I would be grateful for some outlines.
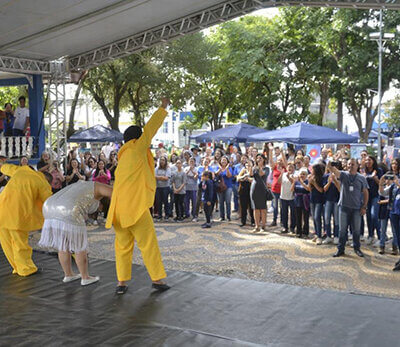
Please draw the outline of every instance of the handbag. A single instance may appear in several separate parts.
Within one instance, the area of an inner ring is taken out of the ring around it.
[[[267,201],[271,201],[275,198],[274,197],[271,191],[266,184],[266,182],[265,181],[261,179],[261,180],[263,183],[266,190],[266,199]]]
[[[227,189],[227,187],[222,176],[223,175],[219,175],[218,180],[217,191],[218,193],[222,193],[226,191]]]

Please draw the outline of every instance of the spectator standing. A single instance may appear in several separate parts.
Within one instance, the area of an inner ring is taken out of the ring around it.
[[[53,161],[51,167],[50,165],[49,171],[53,178],[51,183],[52,189],[53,194],[61,190],[63,187],[65,180],[65,178],[60,168],[59,162],[55,161]]]
[[[77,159],[72,159],[70,162],[68,172],[67,170],[66,181],[67,185],[69,185],[77,182],[81,180],[85,181],[86,179],[85,175],[83,171],[80,167],[80,165]]]
[[[369,196],[366,214],[367,220],[368,233],[368,237],[365,244],[371,244],[374,240],[374,233],[376,229],[378,240],[380,237],[379,212],[379,192],[378,194],[379,186],[379,179],[383,176],[383,172],[381,168],[379,168],[375,157],[369,155],[365,158],[365,162],[364,175],[367,181],[369,189]]]
[[[201,201],[203,202],[206,219],[206,223],[202,224],[202,228],[211,228],[211,219],[214,201],[214,186],[212,177],[212,173],[209,171],[203,171],[201,178],[200,193],[201,197]]]
[[[14,115],[14,111],[12,108],[12,104],[10,103],[6,103],[5,106],[5,116],[6,116],[3,122],[4,122],[4,136],[13,136],[13,128],[15,119]]]
[[[183,221],[184,217],[184,200],[186,192],[185,188],[187,180],[186,179],[186,175],[183,169],[181,160],[177,160],[176,164],[177,170],[172,176],[171,180],[174,196],[175,207],[176,213],[175,221]]]
[[[112,183],[115,179],[115,171],[117,167],[118,163],[117,157],[117,153],[115,151],[111,151],[109,157],[109,161],[106,165],[107,170],[109,170],[111,175],[111,181]]]
[[[338,204],[340,193],[340,183],[338,179],[335,174],[329,171],[329,168],[327,168],[327,174],[324,175],[323,180],[325,196],[324,217],[325,224],[325,228],[327,235],[326,239],[323,242],[323,244],[328,244],[333,242],[336,246],[339,241],[339,208]],[[333,236],[332,231],[331,222],[333,216]],[[341,167],[339,165],[339,170]]]
[[[309,179],[309,184],[311,208],[312,215],[314,224],[315,236],[313,240],[318,245],[322,245],[322,214],[323,208],[325,201],[324,190],[323,177],[325,170],[325,166],[319,163],[313,165],[312,169],[312,173]]]
[[[226,216],[228,221],[232,220],[231,219],[231,211],[232,189],[232,181],[233,175],[232,170],[230,166],[228,157],[224,156],[221,159],[218,171],[216,173],[217,176],[219,176],[219,180],[221,180],[224,182],[226,189],[223,191],[218,192],[218,196],[220,211],[220,221],[225,221],[225,206],[226,208]]]
[[[195,160],[196,166],[199,166],[200,164],[201,157],[199,153],[199,148],[198,146],[194,146],[191,148],[192,156]]]
[[[245,226],[247,221],[247,210],[250,214],[251,224],[255,225],[254,212],[252,208],[251,200],[250,196],[251,186],[253,179],[251,175],[252,162],[248,159],[247,155],[243,155],[241,159],[243,163],[243,158],[247,159],[245,165],[239,173],[237,177],[237,181],[239,182],[239,188],[238,190],[240,202],[240,210],[241,222],[240,227]]]
[[[26,131],[29,126],[29,109],[25,107],[25,104],[26,100],[25,96],[20,96],[18,100],[19,102],[19,107],[16,109],[14,114],[15,118],[13,126],[13,136],[24,136]]]
[[[301,238],[304,237],[308,238],[309,232],[309,217],[310,203],[308,182],[307,178],[308,172],[306,168],[302,168],[299,172],[299,176],[293,180],[291,189],[295,192],[295,197],[296,223],[296,236]]]
[[[288,233],[289,229],[289,211],[290,213],[290,230],[294,235],[295,231],[296,221],[295,212],[294,193],[291,188],[294,178],[295,167],[293,162],[289,162],[287,166],[287,172],[284,172],[281,177],[281,192],[280,196],[282,212],[282,220],[283,228],[281,233]]]
[[[170,211],[168,201],[168,196],[170,189],[170,185],[171,171],[168,165],[167,158],[163,156],[159,158],[159,163],[155,170],[156,188],[156,201],[158,205],[157,208],[158,216],[158,220],[162,220],[162,207],[164,206],[165,219],[168,220]]]
[[[250,196],[252,208],[254,212],[255,228],[253,231],[255,233],[260,232],[260,226],[263,231],[266,231],[267,203],[267,193],[268,189],[267,184],[267,178],[269,174],[269,169],[266,165],[265,156],[259,153],[256,157],[256,161],[255,166],[250,169],[250,175],[253,179],[251,184],[251,188]]]
[[[196,212],[197,194],[198,186],[197,182],[198,176],[198,171],[196,167],[196,162],[193,156],[189,161],[189,167],[185,168],[186,179],[187,181],[186,185],[185,206],[185,217],[188,218],[190,217],[190,203],[192,207],[191,211],[192,219],[196,219]]]
[[[199,189],[201,189],[202,177],[203,172],[208,170],[211,174],[212,178],[213,178],[214,171],[212,167],[210,166],[211,158],[212,157],[205,157],[203,160],[203,165],[198,168],[198,185]],[[200,207],[202,203],[202,199],[201,201],[202,196],[200,192],[197,195],[196,209],[195,216],[193,220],[195,222],[197,222],[197,219],[200,211]]]
[[[353,245],[355,253],[360,257],[364,256],[360,249],[360,235],[361,217],[366,214],[366,210],[368,203],[368,185],[365,177],[358,173],[358,163],[356,159],[353,158],[348,161],[349,172],[339,170],[331,165],[331,162],[328,162],[329,170],[335,174],[335,176],[339,178],[341,185],[339,204],[339,243],[337,251],[334,255],[334,257],[339,257],[344,255],[348,227],[351,226],[351,230],[353,231]]]
[[[97,164],[97,168],[96,169],[93,173],[92,181],[98,182],[103,184],[110,185],[111,178],[111,174],[109,170],[107,170],[105,166],[105,162],[103,160],[99,160]]]

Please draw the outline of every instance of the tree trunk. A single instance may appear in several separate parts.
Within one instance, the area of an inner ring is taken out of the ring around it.
[[[338,96],[337,103],[337,130],[343,132],[343,97],[341,94]]]
[[[76,108],[83,85],[83,83],[87,75],[87,74],[86,70],[81,76],[79,80],[79,82],[73,98],[70,111],[68,127],[67,132],[67,139],[75,133],[74,122],[75,124],[75,118],[74,120]]]

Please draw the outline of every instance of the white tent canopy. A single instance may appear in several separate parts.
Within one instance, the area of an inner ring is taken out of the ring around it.
[[[61,59],[67,61],[63,68],[67,70],[78,70],[97,65],[109,60],[129,54],[184,34],[197,31],[207,27],[262,8],[284,5],[332,6],[339,7],[372,8],[387,8],[400,9],[400,0],[387,1],[383,0],[328,0],[322,1],[310,0],[306,2],[299,0],[286,1],[276,0],[142,0],[42,0],[29,1],[15,0],[0,0],[0,46],[1,50],[0,63],[0,70],[6,71],[50,74],[54,68],[50,61]]]

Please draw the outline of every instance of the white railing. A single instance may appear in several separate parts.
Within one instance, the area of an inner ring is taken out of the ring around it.
[[[29,159],[33,153],[33,148],[34,138],[30,136],[29,137],[25,136],[17,137],[10,137],[0,136],[0,155],[10,158],[15,157],[27,156]]]

